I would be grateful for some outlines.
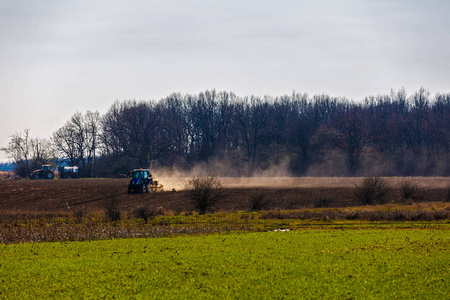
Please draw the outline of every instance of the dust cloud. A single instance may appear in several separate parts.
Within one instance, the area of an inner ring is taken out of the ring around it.
[[[288,169],[288,162],[286,160],[279,164],[275,164],[264,170],[256,170],[249,176],[245,176],[242,169],[231,170],[225,167],[223,163],[215,161],[211,164],[203,163],[193,166],[191,170],[185,170],[174,168],[158,168],[156,167],[152,169],[153,178],[158,179],[164,186],[164,190],[183,190],[186,180],[193,176],[214,176],[219,178],[224,188],[315,188],[352,188],[359,184],[364,176],[376,176],[379,174],[361,175],[357,174],[357,177],[341,177],[337,173],[335,177],[332,169],[342,167],[343,162],[338,160],[328,165],[317,166],[308,171],[306,177],[295,177]],[[406,180],[416,184],[420,187],[433,188],[445,188],[450,185],[450,179],[446,177],[385,177],[393,187],[398,187]]]
[[[165,190],[182,190],[187,179],[193,176],[212,176],[220,178],[223,186],[227,188],[238,187],[259,187],[270,186],[275,178],[293,178],[293,174],[289,170],[288,159],[284,160],[277,164],[274,164],[267,168],[263,169],[256,169],[250,172],[248,164],[241,164],[240,166],[233,164],[226,160],[212,159],[207,162],[197,163],[188,170],[184,170],[180,168],[170,167],[172,168],[157,167],[151,168],[154,179],[160,179],[163,185]]]
[[[385,176],[394,187],[399,185],[406,180],[411,181],[423,187],[429,187],[444,188],[450,185],[450,180],[446,177],[386,177],[395,175],[395,164],[390,161],[384,161],[380,162],[377,158],[363,159],[359,170],[351,177],[347,171],[345,156],[335,151],[330,151],[319,164],[313,165],[307,169],[304,177],[295,177],[289,169],[289,159],[284,159],[267,167],[251,170],[249,162],[242,162],[238,164],[230,159],[214,158],[206,162],[197,163],[189,168],[163,167],[154,166],[151,170],[154,178],[160,180],[166,190],[182,190],[187,179],[193,176],[211,176],[218,177],[225,188],[320,188],[327,187],[332,188],[336,187],[349,188],[359,184],[364,176]]]

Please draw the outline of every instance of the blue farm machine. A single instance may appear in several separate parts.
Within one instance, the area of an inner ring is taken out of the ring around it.
[[[75,178],[79,178],[79,169],[77,166],[71,167],[66,166],[64,167],[60,167],[58,168],[59,176],[62,179]]]
[[[138,193],[147,193],[150,191],[162,191],[164,186],[160,184],[158,180],[153,179],[149,169],[134,169],[127,174],[130,179],[128,186],[128,194],[133,192]]]

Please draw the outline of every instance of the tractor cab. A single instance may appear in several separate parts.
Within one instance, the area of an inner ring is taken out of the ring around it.
[[[129,178],[136,178],[145,179],[149,177],[151,177],[151,175],[148,169],[136,169],[134,170],[129,172]]]
[[[51,165],[42,165],[42,170],[45,171],[50,171],[51,169]]]

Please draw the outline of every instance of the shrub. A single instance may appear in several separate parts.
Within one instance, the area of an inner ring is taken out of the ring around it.
[[[408,204],[412,204],[416,200],[423,200],[423,194],[419,187],[415,184],[409,181],[404,181],[401,185],[400,187],[402,198],[403,203]]]
[[[134,211],[134,215],[138,218],[140,218],[144,220],[145,224],[148,224],[148,219],[153,217],[154,215],[154,211],[149,208],[150,207],[143,205],[145,206],[141,206]]]
[[[274,211],[270,211],[268,212],[267,212],[262,215],[261,215],[260,219],[279,219],[277,220],[287,219],[291,218],[291,214],[287,213],[288,212]],[[296,215],[294,218],[299,218],[300,220],[300,217]]]
[[[157,208],[155,212],[155,215],[162,216],[164,216],[168,214],[164,207],[161,206]]]
[[[224,197],[224,192],[220,180],[214,177],[205,177],[193,176],[184,183],[184,188],[186,191],[186,195],[188,199],[198,211],[200,214],[204,214],[209,210],[220,200]]]
[[[121,212],[118,206],[117,196],[113,194],[108,194],[104,197],[105,199],[103,204],[106,218],[106,219],[113,222],[121,219]]]
[[[85,215],[85,213],[83,209],[84,208],[80,208],[76,209],[73,213],[73,216],[77,224],[78,223],[82,223],[84,215]]]
[[[257,211],[265,209],[269,207],[270,201],[267,199],[265,194],[263,193],[265,192],[255,192],[249,196],[248,201],[250,211]]]
[[[371,205],[384,203],[384,201],[387,195],[391,190],[390,186],[385,179],[378,177],[365,177],[360,185],[356,185],[355,196],[357,199],[367,205]]]

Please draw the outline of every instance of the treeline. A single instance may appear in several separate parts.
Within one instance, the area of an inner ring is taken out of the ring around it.
[[[128,100],[115,102],[103,116],[97,112],[77,113],[48,139],[30,138],[29,131],[14,134],[8,147],[2,148],[17,165],[17,172],[23,176],[31,169],[57,159],[80,167],[85,176],[105,176],[139,167],[189,171],[200,166],[207,173],[225,176],[250,176],[279,171],[283,174],[319,176],[360,176],[367,175],[450,176],[450,94],[438,94],[432,97],[426,89],[422,89],[408,96],[404,89],[389,94],[369,97],[360,102],[323,95],[309,96],[305,94],[296,93],[279,97],[238,96],[230,92],[218,92],[210,90],[195,95],[185,94],[173,94],[158,101],[142,101]]]

